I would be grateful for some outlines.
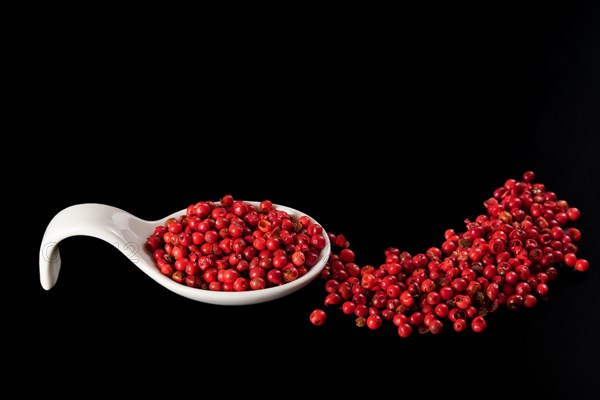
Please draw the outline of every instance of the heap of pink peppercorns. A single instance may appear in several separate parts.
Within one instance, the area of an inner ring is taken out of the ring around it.
[[[327,243],[323,228],[306,215],[292,216],[286,211],[275,208],[272,202],[266,199],[255,205],[226,194],[218,202],[202,201],[189,205],[185,213],[168,219],[162,224],[155,227],[151,235],[146,238],[145,248],[152,256],[162,274],[183,285],[204,290],[232,292],[241,292],[275,287],[294,281],[303,276],[318,263],[320,255]]]
[[[466,219],[464,231],[446,230],[441,245],[413,255],[398,248],[388,248],[384,250],[385,261],[378,266],[368,264],[360,266],[355,263],[355,255],[344,235],[328,233],[332,246],[332,253],[321,275],[325,283],[324,307],[315,308],[310,315],[310,320],[315,326],[326,323],[327,311],[336,310],[355,317],[356,326],[376,330],[389,322],[395,326],[400,337],[409,337],[413,332],[439,334],[447,325],[459,333],[469,328],[476,333],[486,330],[486,319],[489,314],[504,306],[512,310],[535,307],[539,299],[547,299],[550,282],[557,278],[559,268],[566,267],[585,273],[590,263],[577,255],[582,232],[573,225],[580,217],[580,210],[547,189],[544,184],[535,182],[535,172],[526,171],[521,180],[509,179],[493,192],[493,196],[484,202],[486,213],[480,215],[473,221]]]

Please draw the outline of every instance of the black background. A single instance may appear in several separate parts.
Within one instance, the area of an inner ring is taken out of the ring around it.
[[[401,395],[412,389],[424,396],[440,393],[535,395],[550,398],[589,398],[598,387],[599,259],[595,251],[600,238],[598,136],[600,49],[598,7],[590,1],[552,6],[412,9],[363,15],[333,14],[321,21],[281,22],[232,31],[221,27],[206,33],[196,42],[187,42],[184,27],[169,39],[157,34],[148,37],[135,30],[114,35],[114,28],[99,24],[94,34],[74,35],[77,30],[54,26],[53,35],[34,37],[36,64],[27,66],[28,95],[24,104],[35,112],[22,121],[26,129],[40,129],[44,138],[36,142],[43,154],[24,185],[37,195],[29,197],[26,240],[14,238],[15,249],[34,243],[11,262],[18,268],[21,306],[10,308],[21,316],[14,329],[24,342],[14,347],[37,360],[24,366],[21,373],[55,378],[54,388],[65,391],[74,380],[100,392],[116,382],[130,388],[157,388],[203,392],[208,387],[262,394],[281,386],[318,393],[319,384],[341,394],[347,388],[373,395],[390,390]],[[39,284],[38,253],[45,227],[59,210],[74,204],[90,202],[110,204],[145,219],[155,220],[200,200],[217,200],[226,193],[245,200],[268,199],[303,211],[316,218],[329,232],[346,234],[361,265],[382,263],[384,249],[392,245],[415,254],[442,243],[445,228],[461,229],[465,218],[475,219],[493,190],[530,169],[536,172],[538,181],[583,212],[577,227],[584,233],[579,254],[590,261],[590,270],[583,274],[561,269],[558,280],[552,282],[549,300],[530,310],[500,311],[488,317],[488,329],[480,334],[445,329],[439,334],[400,338],[390,323],[375,331],[355,327],[353,319],[332,308],[324,327],[310,325],[309,312],[323,304],[324,282],[317,280],[298,293],[269,303],[235,307],[209,305],[182,298],[156,284],[110,244],[88,237],[72,237],[60,242],[63,265],[57,285],[47,292]]]

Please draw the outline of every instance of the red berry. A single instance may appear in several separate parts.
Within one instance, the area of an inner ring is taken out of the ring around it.
[[[453,324],[453,327],[456,332],[462,332],[467,327],[467,323],[465,319],[461,318],[459,318],[455,320]]]
[[[310,316],[310,320],[313,325],[319,326],[323,325],[326,321],[327,316],[325,311],[321,309],[316,309],[311,312]]]
[[[564,254],[563,259],[564,264],[568,267],[575,267],[577,260],[576,254],[575,254],[571,252]]]
[[[412,326],[407,323],[400,323],[402,324],[398,325],[397,331],[399,336],[403,338],[405,338],[409,337],[412,333]]]
[[[580,218],[581,214],[579,209],[574,207],[571,207],[567,209],[566,213],[569,220],[573,222],[578,220]]]
[[[355,261],[355,254],[352,250],[348,248],[345,248],[340,251],[339,256],[340,260],[345,263],[350,263]]]
[[[474,332],[479,333],[485,330],[487,326],[487,325],[486,321],[484,317],[479,315],[474,318],[471,322],[471,327]]]
[[[366,324],[367,327],[374,330],[379,329],[383,323],[383,320],[381,316],[377,314],[372,314],[367,317]]]
[[[585,259],[578,259],[576,263],[575,264],[575,269],[580,272],[585,272],[589,267],[589,262]]]

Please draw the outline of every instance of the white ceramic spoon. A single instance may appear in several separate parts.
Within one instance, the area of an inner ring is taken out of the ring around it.
[[[145,249],[146,240],[158,225],[163,225],[167,219],[185,214],[186,208],[156,221],[145,221],[121,209],[108,205],[93,203],[85,203],[68,207],[56,214],[47,227],[42,242],[39,255],[40,279],[42,287],[47,290],[51,289],[57,281],[61,265],[61,259],[57,243],[66,238],[79,235],[95,237],[104,240],[117,248],[134,264],[158,283],[175,293],[196,301],[221,305],[246,305],[270,301],[290,294],[305,286],[319,275],[325,266],[330,254],[331,246],[328,236],[325,231],[326,246],[321,252],[317,263],[306,274],[295,280],[275,287],[237,292],[213,291],[190,287],[174,281],[160,272],[152,256]],[[273,205],[276,209],[285,211],[296,218],[307,214],[294,209],[279,205]],[[246,201],[256,207],[260,202]],[[318,222],[309,216],[314,223]]]

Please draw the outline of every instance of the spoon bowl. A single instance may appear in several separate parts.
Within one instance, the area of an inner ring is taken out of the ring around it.
[[[173,292],[187,298],[201,302],[219,305],[247,305],[271,301],[290,294],[304,287],[320,275],[330,255],[331,245],[327,233],[323,232],[326,244],[319,254],[317,262],[306,273],[295,280],[276,286],[261,289],[236,292],[216,291],[190,287],[175,281],[160,272],[153,257],[145,248],[145,242],[157,226],[164,225],[169,218],[178,217],[186,213],[186,209],[175,212],[159,220],[147,221],[121,209],[108,205],[96,203],[84,203],[68,207],[59,212],[50,222],[44,234],[39,253],[40,281],[43,288],[49,290],[56,284],[61,266],[61,260],[58,243],[65,238],[81,235],[95,237],[113,245],[120,251],[135,265],[156,282]],[[313,222],[319,224],[316,220],[302,212],[289,207],[273,204],[274,209],[285,211],[294,218],[308,216]],[[245,201],[251,205],[258,208],[259,202]]]

